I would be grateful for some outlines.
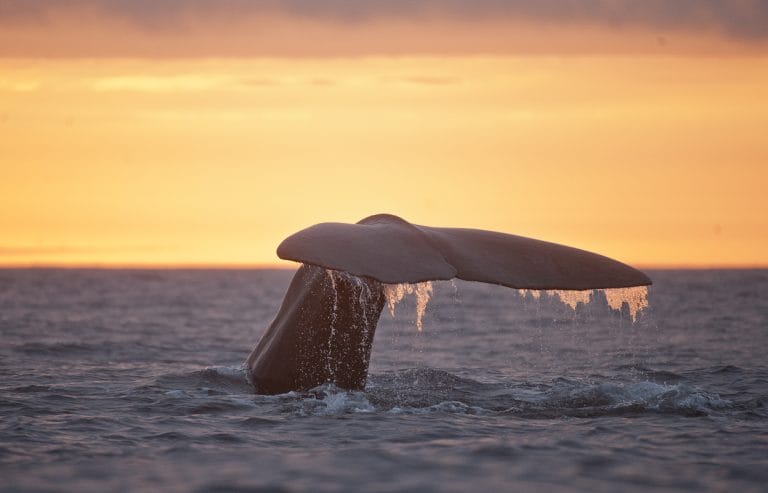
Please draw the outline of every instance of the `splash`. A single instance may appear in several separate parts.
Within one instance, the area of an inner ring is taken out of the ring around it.
[[[608,305],[612,310],[621,311],[624,304],[628,305],[629,313],[633,323],[636,321],[638,316],[643,310],[649,306],[648,299],[648,290],[647,286],[640,286],[636,287],[602,289],[598,290],[604,293]],[[589,304],[593,299],[593,290],[585,290],[581,291],[573,290],[546,290],[518,289],[518,294],[523,298],[530,296],[534,299],[539,299],[543,293],[549,296],[557,297],[560,301],[575,310],[579,304]]]
[[[395,305],[401,301],[406,295],[415,294],[416,300],[416,325],[419,332],[421,332],[423,327],[423,318],[425,311],[433,290],[431,281],[429,281],[412,284],[405,283],[399,284],[384,284],[384,294],[389,307],[391,316],[394,317]]]

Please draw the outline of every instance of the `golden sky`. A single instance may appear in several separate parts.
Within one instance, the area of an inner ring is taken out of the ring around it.
[[[242,1],[208,2],[48,1],[0,2],[0,265],[261,265],[278,263],[274,248],[289,233],[321,221],[353,222],[373,213],[391,212],[419,224],[492,229],[569,244],[642,266],[768,266],[768,137],[768,14],[759,2],[678,2],[684,16],[660,2],[615,2],[610,12],[599,2],[492,2]]]

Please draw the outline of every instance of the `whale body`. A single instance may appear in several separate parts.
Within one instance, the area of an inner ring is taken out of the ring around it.
[[[333,383],[344,389],[362,390],[365,385],[376,326],[385,302],[384,284],[411,283],[435,280],[459,279],[497,284],[517,289],[578,290],[621,288],[650,285],[652,281],[644,273],[618,261],[588,251],[525,237],[476,229],[430,227],[412,224],[394,215],[380,214],[363,219],[358,224],[322,223],[297,232],[284,240],[276,250],[280,258],[303,263],[292,279],[277,315],[247,359],[246,366],[256,391],[263,394],[276,394],[310,389],[324,383]]]

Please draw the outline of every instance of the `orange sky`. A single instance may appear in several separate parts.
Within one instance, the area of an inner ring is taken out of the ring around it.
[[[768,53],[761,33],[739,36],[734,23],[707,20],[681,26],[664,22],[663,10],[611,26],[594,11],[587,20],[557,18],[548,23],[539,11],[494,20],[475,13],[466,17],[369,11],[361,19],[328,19],[328,12],[245,12],[244,18],[191,12],[146,12],[105,11],[97,2],[77,1],[83,11],[63,11],[32,1],[39,9],[0,19],[0,265],[259,265],[276,263],[275,247],[288,234],[319,221],[354,221],[377,212],[391,212],[416,223],[493,229],[570,244],[638,265],[671,266],[768,265],[768,209],[764,191],[768,178]],[[70,20],[79,16],[93,21],[81,30]],[[251,40],[247,27],[263,26]]]

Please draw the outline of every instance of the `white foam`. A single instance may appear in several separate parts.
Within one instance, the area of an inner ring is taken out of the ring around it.
[[[190,393],[183,390],[172,390],[164,392],[166,393],[163,394],[170,397],[179,398],[185,398],[190,396]]]
[[[586,397],[598,403],[607,402],[609,406],[616,407],[634,405],[640,405],[646,409],[659,410],[691,410],[707,412],[713,409],[727,408],[733,404],[729,400],[723,399],[718,395],[705,392],[682,383],[675,384],[659,383],[648,381],[640,381],[628,383],[603,383],[592,385],[577,385],[570,389],[566,389],[565,394],[569,400],[580,400]],[[563,394],[557,395],[556,391],[555,396],[556,403],[561,401]],[[548,398],[553,398],[551,393]]]
[[[339,390],[341,391],[327,394],[323,401],[325,404],[325,408],[322,414],[327,414],[332,415],[341,414],[349,412],[362,413],[368,413],[376,411],[373,405],[360,393],[353,393]]]
[[[364,393],[360,392],[343,390],[332,384],[323,384],[311,390],[312,397],[302,398],[298,403],[297,413],[302,416],[315,415],[325,416],[330,415],[337,415],[349,413],[368,413],[375,412],[375,408],[367,399]],[[284,397],[289,395],[285,393]]]
[[[221,376],[230,378],[235,379],[240,379],[243,377],[247,377],[246,373],[246,369],[243,365],[235,367],[225,366],[210,366],[205,368],[204,371],[209,371]]]
[[[405,407],[395,406],[386,411],[391,414],[418,414],[441,413],[473,415],[486,415],[492,412],[478,406],[473,406],[460,401],[451,400],[453,401],[444,401],[425,407],[413,407],[407,406]]]

